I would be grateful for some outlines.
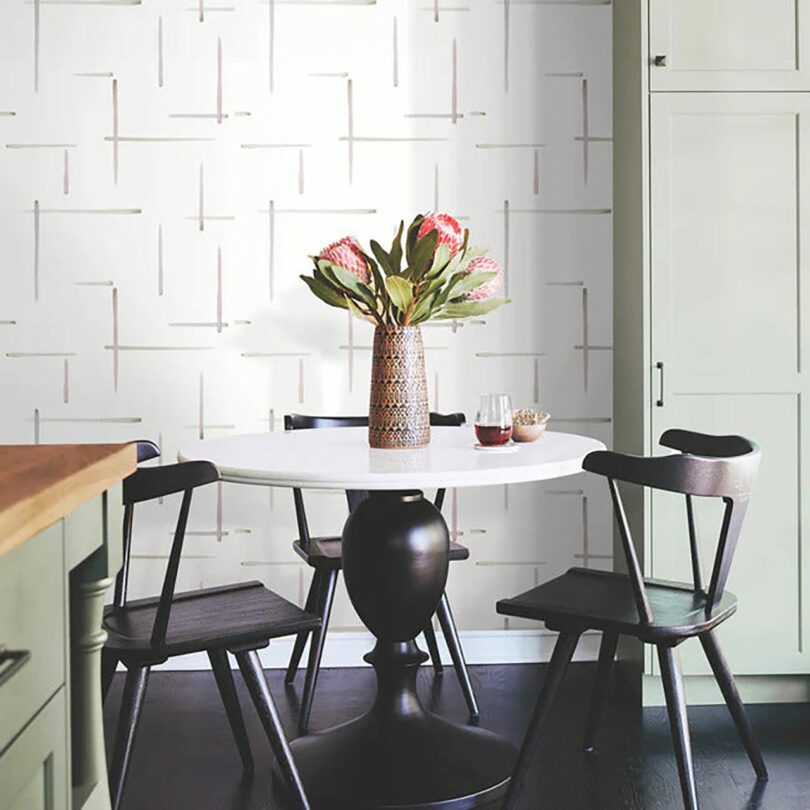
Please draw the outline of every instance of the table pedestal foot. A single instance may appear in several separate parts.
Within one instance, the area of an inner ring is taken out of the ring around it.
[[[313,810],[415,810],[425,808],[440,810],[467,810],[495,801],[505,793],[516,756],[515,747],[504,739],[482,729],[452,723],[424,710],[416,693],[415,679],[418,666],[426,657],[412,641],[395,646],[378,643],[376,650],[367,656],[377,670],[379,686],[374,706],[366,714],[343,725],[292,741],[291,749]]]

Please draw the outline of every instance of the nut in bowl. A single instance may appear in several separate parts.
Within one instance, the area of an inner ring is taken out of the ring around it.
[[[550,418],[550,414],[546,412],[537,413],[529,409],[518,409],[513,412],[513,419],[512,438],[515,442],[526,443],[535,441],[540,438],[545,431],[548,422]]]

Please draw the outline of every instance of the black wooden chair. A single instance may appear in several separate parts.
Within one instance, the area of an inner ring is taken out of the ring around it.
[[[302,490],[293,489],[295,508],[300,538],[293,543],[293,548],[314,570],[313,576],[304,609],[322,617],[322,627],[313,630],[300,713],[300,730],[305,734],[307,730],[336,583],[342,564],[341,537],[310,537]],[[452,659],[472,720],[478,719],[479,712],[457,631],[447,596],[444,592],[436,613]],[[285,416],[285,430],[349,427],[364,427],[368,425],[368,416],[327,417],[289,414]],[[310,630],[298,634],[286,674],[286,684],[293,683]],[[423,631],[436,675],[441,675],[443,670],[433,626],[429,623]],[[462,426],[466,420],[464,413],[442,414],[430,413],[431,426]],[[450,541],[450,561],[465,560],[470,556],[469,549],[461,544]],[[360,490],[347,490],[346,494],[350,512],[369,494]],[[445,497],[445,489],[436,492],[435,505],[441,510]]]
[[[628,635],[657,647],[685,808],[698,808],[685,701],[678,655],[675,647],[688,638],[698,636],[758,778],[767,780],[767,772],[734,681],[713,630],[737,610],[737,599],[724,589],[761,455],[756,444],[739,436],[712,436],[680,430],[667,430],[659,443],[682,453],[648,459],[603,451],[588,454],[582,468],[608,478],[629,575],[574,568],[553,580],[516,597],[497,602],[498,613],[544,621],[549,628],[560,632],[542,689],[522,747],[504,807],[513,808],[546,715],[581,634],[588,629],[602,630],[603,634],[584,742],[585,751],[592,751],[596,726],[607,693],[607,684],[619,636]],[[685,494],[693,580],[691,584],[643,578],[616,481]],[[723,521],[707,590],[703,585],[693,504],[693,496],[721,498],[725,504]]]
[[[104,609],[103,626],[108,636],[102,655],[102,693],[105,698],[118,662],[123,663],[127,671],[109,777],[113,810],[119,809],[151,667],[174,656],[203,651],[207,652],[244,768],[252,769],[253,761],[227,654],[231,652],[235,657],[297,809],[308,810],[308,804],[259,661],[257,650],[267,646],[270,639],[321,628],[320,618],[299,608],[255,581],[175,594],[175,588],[193,492],[195,488],[219,480],[218,469],[208,462],[202,461],[140,469],[124,480],[123,566],[116,580],[114,603]],[[135,504],[182,491],[183,497],[160,597],[135,600],[126,599],[132,542],[133,515]],[[138,461],[145,461],[160,454],[152,442],[138,442]]]

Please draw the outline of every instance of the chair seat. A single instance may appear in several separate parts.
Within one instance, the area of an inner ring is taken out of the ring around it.
[[[255,643],[261,647],[270,639],[317,628],[321,622],[318,616],[305,612],[289,601],[267,589],[258,580],[243,583],[176,594],[172,604],[165,645],[159,649],[152,647],[151,636],[159,599],[153,598],[129,601],[125,608],[105,607],[103,625],[108,635],[106,646],[124,660],[130,657],[145,662],[152,659],[157,662],[172,656],[205,650],[215,647],[236,647]]]
[[[622,574],[574,567],[561,576],[513,598],[500,600],[497,604],[497,613],[544,621],[550,629],[605,630],[633,636],[649,643],[673,642],[711,630],[737,610],[737,599],[728,591],[707,615],[705,595],[695,592],[690,585],[653,579],[644,579],[653,618],[653,623],[643,624],[639,619],[630,579]]]
[[[320,568],[337,569],[342,568],[342,541],[340,537],[312,537],[306,547],[299,539],[293,542],[294,551],[311,566]],[[465,560],[469,558],[470,552],[466,546],[451,541],[450,546],[449,559],[452,561]]]

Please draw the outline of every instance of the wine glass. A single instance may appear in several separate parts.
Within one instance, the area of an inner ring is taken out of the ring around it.
[[[512,433],[512,409],[510,396],[506,394],[485,394],[480,397],[480,402],[475,421],[475,430],[478,440],[482,446],[497,446],[506,444],[510,440]]]

